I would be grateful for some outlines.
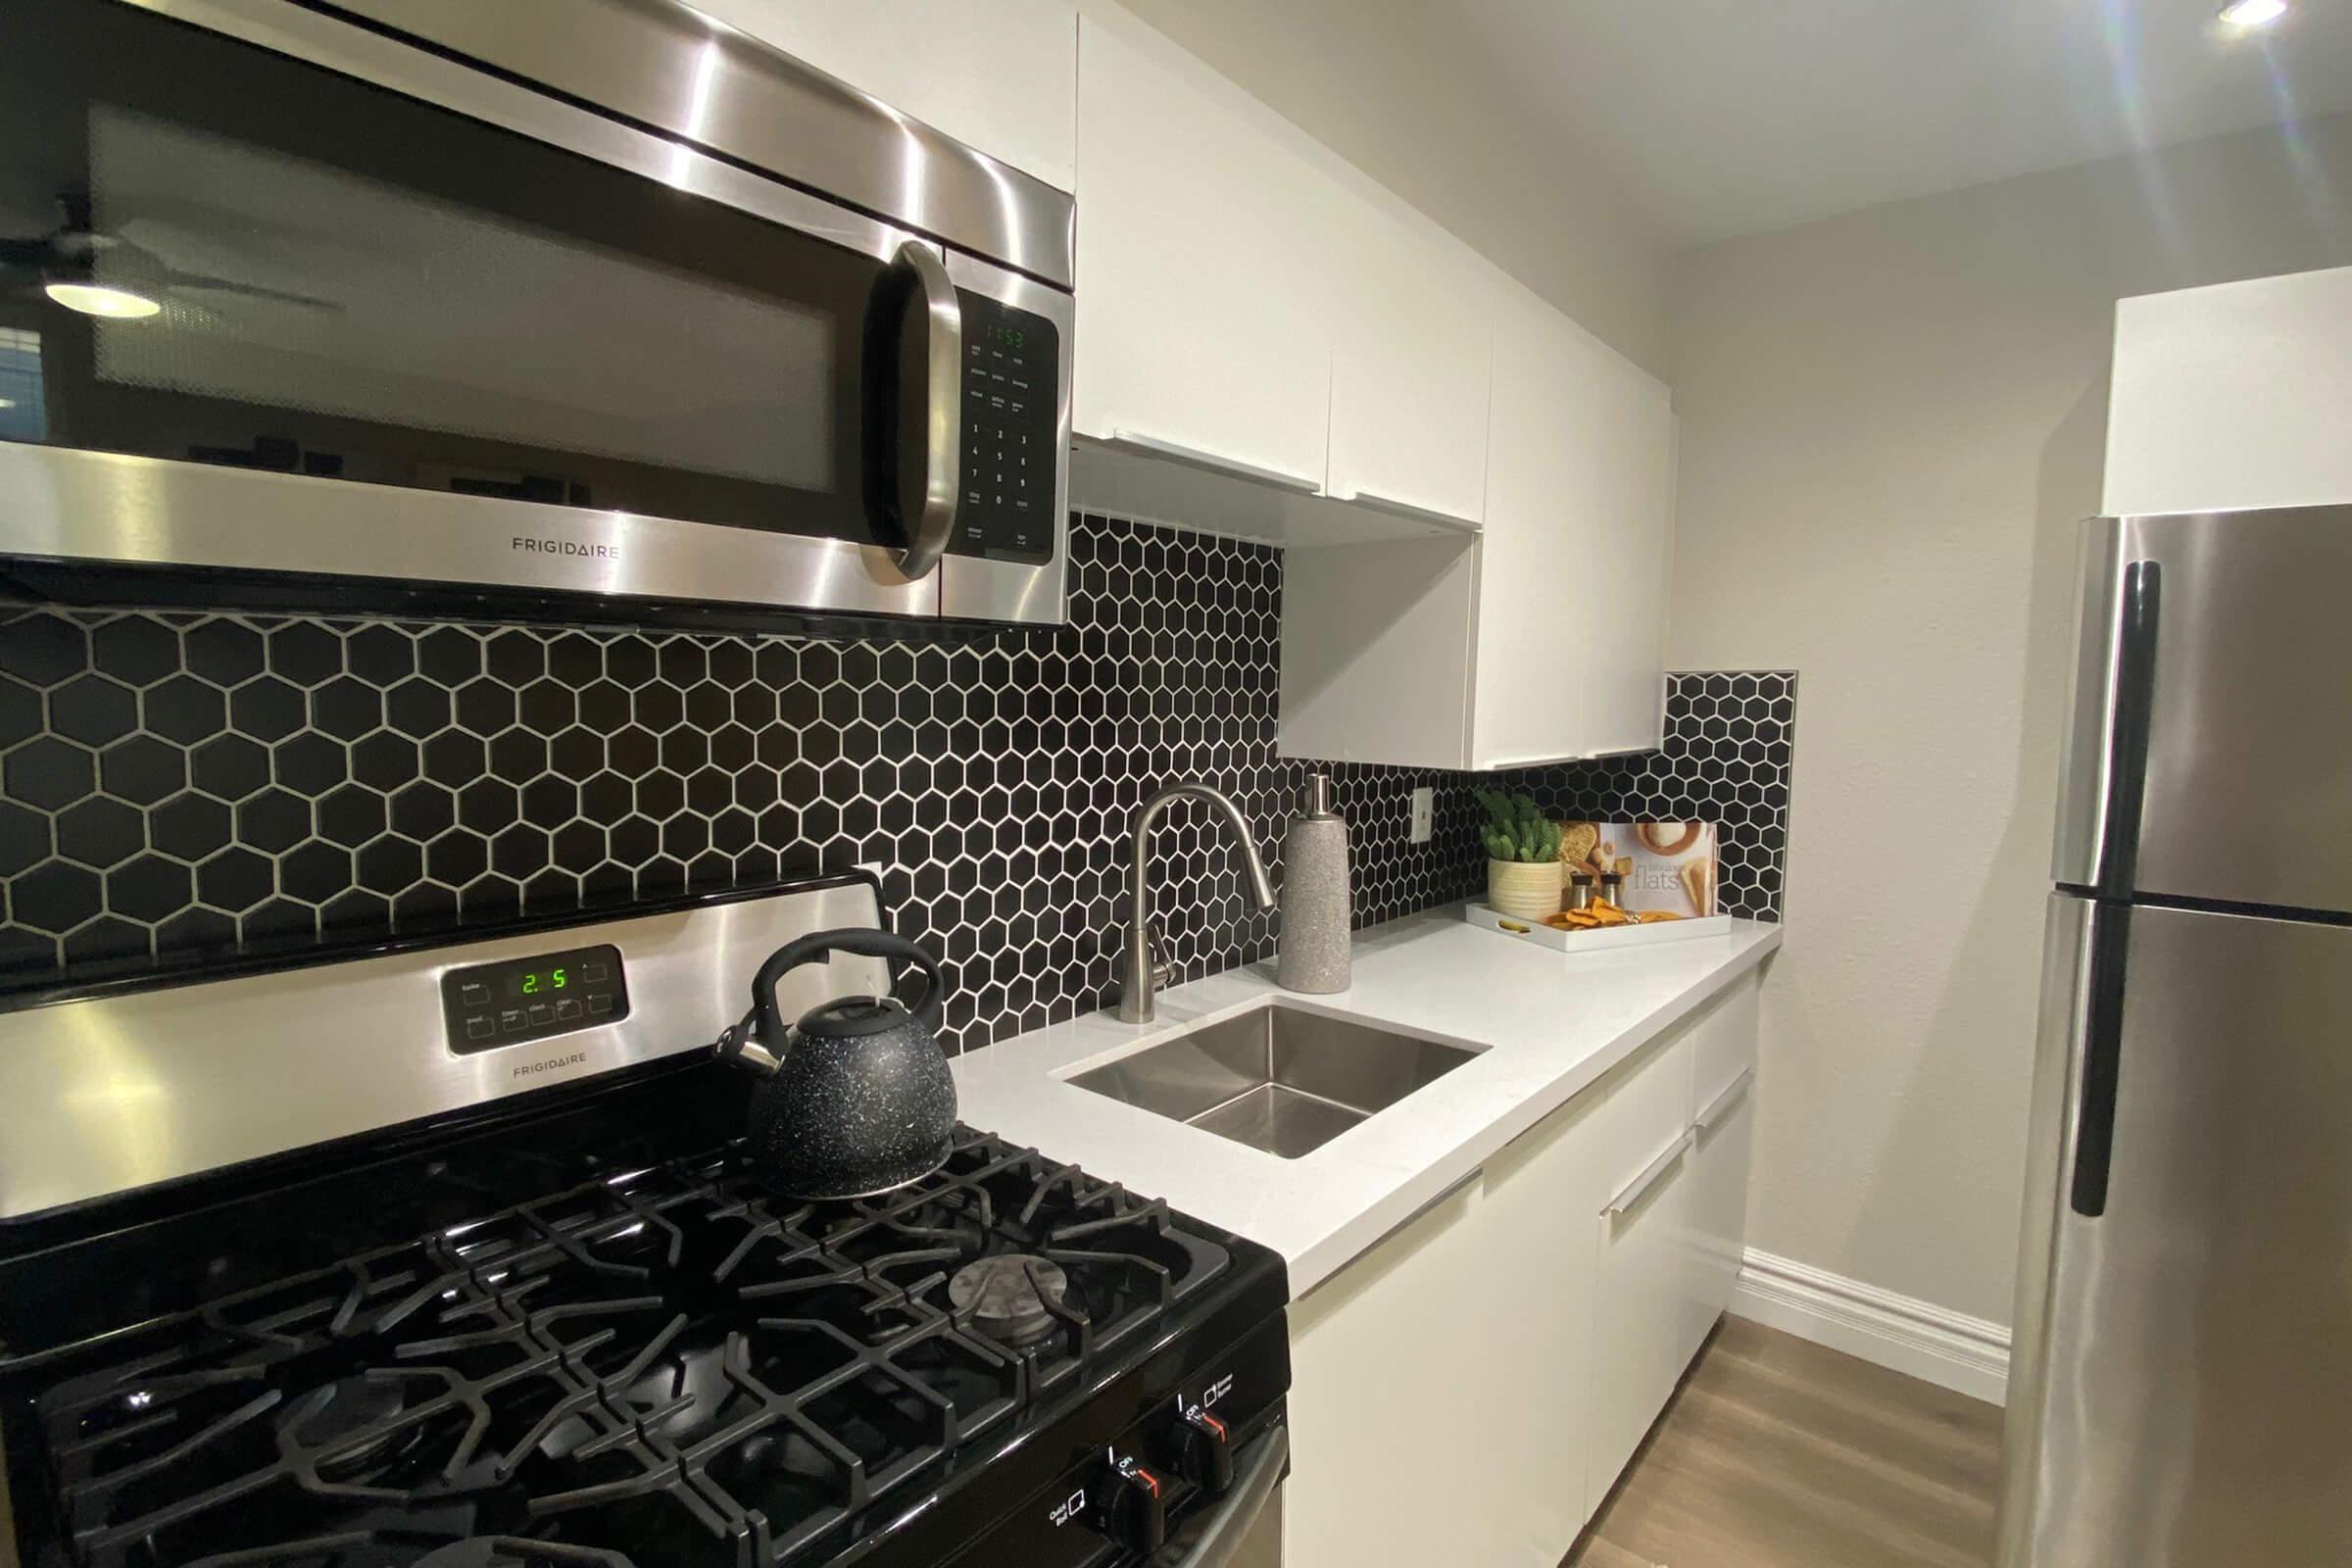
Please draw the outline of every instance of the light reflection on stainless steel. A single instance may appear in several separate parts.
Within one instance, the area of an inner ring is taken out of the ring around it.
[[[0,492],[13,498],[0,518],[0,554],[97,563],[299,573],[737,605],[920,615],[938,612],[939,575],[908,583],[882,547],[615,513],[74,450],[0,443]],[[588,552],[577,556],[512,548],[515,536],[561,540]]]
[[[1995,1559],[2001,1568],[2203,1568],[2217,1564],[2316,1568],[2352,1562],[2352,1304],[2345,1241],[2352,1236],[2352,1168],[2343,1140],[2352,1119],[2352,1054],[2345,1051],[2343,1020],[2352,1013],[2352,931],[2338,925],[2145,906],[2130,908],[2109,1181],[2103,1214],[2085,1217],[2070,1202],[2082,1112],[2093,948],[2122,908],[2061,894],[2050,903]]]
[[[741,1014],[754,973],[779,946],[816,930],[874,925],[877,911],[871,887],[859,882],[468,945],[0,1011],[0,1220],[494,1101],[513,1094],[701,1049]],[[549,1039],[460,1056],[441,1039],[441,975],[447,968],[610,943],[621,949],[631,1007],[626,1018]],[[879,961],[844,956],[797,969],[780,983],[779,1003],[795,1015],[837,996],[887,992],[889,973]],[[288,1016],[318,1021],[307,1035],[285,1028]]]
[[[1067,194],[960,143],[852,86],[672,0],[344,0],[346,8],[391,28],[555,89],[936,236],[952,245],[1068,288],[1074,281],[1074,204]],[[283,0],[233,0],[238,5],[281,5]]]
[[[2150,562],[2162,571],[2144,792],[2133,881],[2144,894],[2339,911],[2352,900],[2352,832],[2344,829],[2343,781],[2352,775],[2352,732],[2324,696],[2352,685],[2352,639],[2333,634],[2342,617],[2342,585],[2352,578],[2352,506],[2099,518],[2084,525],[2076,682],[2054,850],[2056,882],[2093,886],[2109,871],[2106,818],[2111,732],[2115,721],[2120,583],[2130,564]]]

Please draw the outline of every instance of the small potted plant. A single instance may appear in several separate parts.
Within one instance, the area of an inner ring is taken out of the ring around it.
[[[1561,834],[1558,824],[1545,818],[1530,796],[1481,789],[1474,792],[1490,817],[1481,832],[1488,852],[1488,905],[1500,913],[1520,919],[1541,920],[1558,913],[1562,906],[1563,867],[1558,858]]]

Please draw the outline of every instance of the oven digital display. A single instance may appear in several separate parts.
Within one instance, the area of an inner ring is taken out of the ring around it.
[[[570,971],[567,966],[560,965],[550,968],[524,971],[510,977],[509,996],[517,998],[558,993],[568,989]]]
[[[619,950],[610,945],[469,966],[445,972],[442,981],[446,1030],[451,1051],[467,1054],[532,1042],[615,1022],[628,1013],[627,989]]]

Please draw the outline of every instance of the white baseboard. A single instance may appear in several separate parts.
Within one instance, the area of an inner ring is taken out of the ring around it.
[[[1837,1275],[1794,1260],[1748,1250],[1729,1308],[1734,1314],[1988,1402],[2003,1403],[2007,1379],[2010,1336],[2005,1327]]]

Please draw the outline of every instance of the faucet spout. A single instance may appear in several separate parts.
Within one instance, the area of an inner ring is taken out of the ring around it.
[[[1171,805],[1189,797],[1213,807],[1229,827],[1243,855],[1250,895],[1260,911],[1273,908],[1277,900],[1246,816],[1230,798],[1206,784],[1183,783],[1162,790],[1149,800],[1139,815],[1133,839],[1130,889],[1131,918],[1120,960],[1120,994],[1115,1016],[1124,1023],[1151,1022],[1155,1016],[1156,992],[1168,970],[1153,959],[1149,879],[1150,839],[1153,828]]]

